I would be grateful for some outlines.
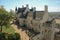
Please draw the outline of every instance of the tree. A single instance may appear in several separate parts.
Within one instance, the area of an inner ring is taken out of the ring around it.
[[[15,17],[15,13],[14,10],[10,9],[10,12],[9,12],[12,17]]]
[[[8,25],[11,19],[11,17],[9,13],[3,8],[5,7],[1,8],[3,7],[0,7],[0,21],[1,31],[2,33],[2,27]]]

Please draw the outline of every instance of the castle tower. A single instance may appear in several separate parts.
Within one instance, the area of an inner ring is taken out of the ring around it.
[[[49,17],[48,10],[48,6],[46,5],[44,6],[45,10],[44,8],[45,12],[44,10],[43,22],[46,22],[47,21]]]
[[[49,6],[45,5],[45,13],[48,13],[48,7]]]

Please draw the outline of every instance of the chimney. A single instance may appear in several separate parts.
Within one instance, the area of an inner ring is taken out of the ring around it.
[[[16,6],[15,11],[16,15],[18,10]]]
[[[22,7],[23,8],[24,8],[23,4]]]
[[[16,6],[15,11],[17,11],[17,7]]]
[[[29,7],[27,3],[26,8],[28,8]]]
[[[45,5],[45,13],[48,13],[48,7],[49,6]]]

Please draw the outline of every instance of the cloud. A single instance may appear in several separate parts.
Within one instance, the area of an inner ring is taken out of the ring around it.
[[[44,10],[44,7],[40,6],[41,7],[36,7],[36,10],[40,11]]]

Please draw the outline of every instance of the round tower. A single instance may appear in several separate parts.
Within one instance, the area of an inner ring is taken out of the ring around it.
[[[45,5],[45,13],[48,13],[48,7],[49,6]]]

